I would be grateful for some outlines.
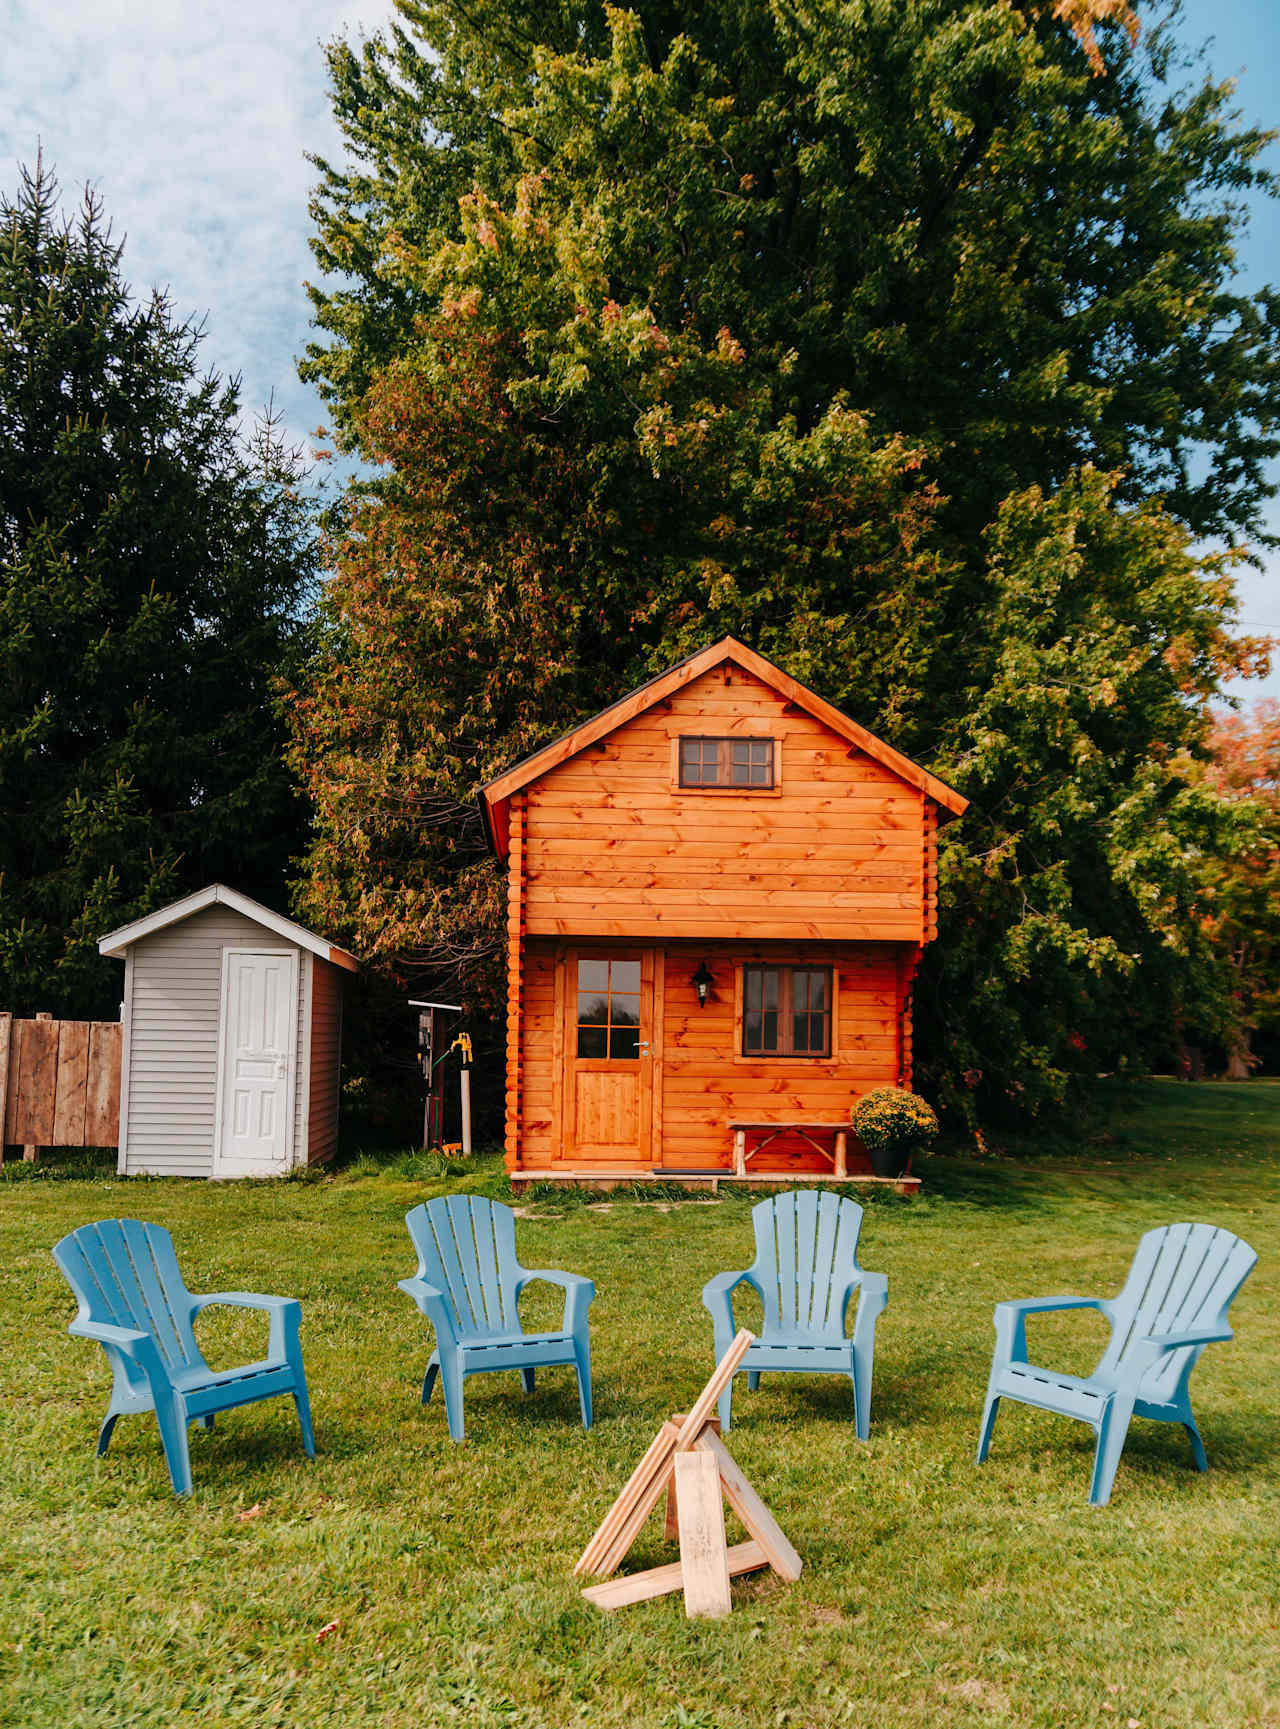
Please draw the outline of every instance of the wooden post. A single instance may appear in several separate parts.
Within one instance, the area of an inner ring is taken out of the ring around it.
[[[746,1137],[745,1130],[737,1129],[734,1135],[734,1171],[737,1176],[742,1177],[746,1176],[746,1160],[745,1155]]]
[[[24,1144],[23,1151],[24,1162],[37,1163],[40,1149],[38,1144]],[[51,1012],[41,1011],[36,1014],[35,1018],[36,1022],[50,1022],[52,1018]]]
[[[8,1095],[9,1063],[12,1029],[12,1012],[0,1012],[0,1167],[4,1159]]]
[[[847,1179],[847,1133],[843,1130],[837,1130],[835,1139],[834,1179],[840,1181]]]

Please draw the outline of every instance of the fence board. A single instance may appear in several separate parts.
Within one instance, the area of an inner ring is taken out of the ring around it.
[[[14,1101],[17,1131],[14,1136],[15,1141],[37,1145],[52,1144],[56,1085],[59,1022],[38,1020],[18,1022],[18,1073]]]
[[[84,1145],[91,1146],[117,1146],[119,1142],[122,1030],[121,1023],[96,1023],[91,1023],[90,1056],[88,1075]]]
[[[22,1146],[30,1158],[40,1146],[118,1146],[122,1027],[119,1023],[13,1019],[7,1012],[0,1012],[0,1158],[5,1144]]]
[[[89,1059],[89,1023],[73,1021],[59,1022],[54,1117],[50,1140],[58,1146],[79,1146],[84,1144],[86,1095]]]
[[[0,1164],[3,1163],[6,1133],[12,1023],[12,1016],[10,1012],[0,1012]]]

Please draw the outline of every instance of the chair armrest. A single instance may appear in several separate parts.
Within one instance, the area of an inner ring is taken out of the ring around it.
[[[1216,1342],[1228,1342],[1235,1336],[1231,1327],[1224,1326],[1206,1329],[1195,1329],[1174,1333],[1146,1335],[1142,1342],[1154,1346],[1163,1351]]]
[[[595,1295],[595,1287],[592,1280],[584,1276],[552,1269],[521,1269],[515,1288],[516,1301],[528,1284],[536,1281],[547,1282],[561,1287],[566,1294],[562,1322],[562,1332],[574,1332],[586,1317],[586,1312]]]
[[[243,1292],[221,1292],[193,1297],[190,1313],[193,1317],[206,1307],[214,1304],[265,1310],[284,1310],[291,1306],[301,1308],[297,1299],[277,1296]]]
[[[169,1391],[172,1384],[155,1340],[150,1333],[77,1317],[68,1327],[68,1334],[98,1342],[110,1352],[115,1351],[128,1358],[142,1370],[157,1399]]]
[[[152,1338],[149,1333],[85,1319],[77,1319],[70,1323],[67,1330],[70,1335],[85,1338],[108,1345],[132,1355],[137,1354],[137,1347]]]
[[[451,1311],[443,1292],[419,1276],[397,1281],[398,1287],[414,1300],[422,1313],[430,1320],[436,1331],[438,1340],[448,1345],[457,1345],[458,1336]]]
[[[296,1345],[301,1317],[301,1304],[297,1299],[272,1295],[243,1292],[220,1292],[193,1297],[189,1313],[193,1320],[206,1307],[217,1305],[265,1311],[270,1315],[268,1353],[269,1359],[283,1359],[288,1356],[291,1345]]]
[[[760,1288],[752,1269],[725,1272],[715,1276],[704,1285],[701,1295],[703,1305],[710,1313],[717,1327],[727,1326],[730,1339],[736,1332],[732,1306],[732,1292],[743,1282],[749,1283],[759,1294]]]
[[[1111,1307],[1109,1300],[1098,1298],[1088,1298],[1070,1295],[1047,1298],[1012,1300],[1005,1300],[994,1305],[997,1311],[1021,1311],[1024,1315],[1037,1312],[1048,1312],[1087,1308],[1093,1308],[1105,1311]]]
[[[878,1316],[888,1304],[889,1282],[887,1274],[864,1271],[849,1283],[844,1300],[846,1305],[855,1290],[859,1293],[857,1316],[859,1320],[865,1311]]]
[[[1030,1314],[1092,1309],[1101,1312],[1109,1321],[1113,1319],[1114,1304],[1108,1299],[1063,1295],[1055,1297],[1001,1301],[994,1306],[993,1322],[997,1335],[997,1356],[1003,1352],[1008,1361],[1026,1362],[1025,1320]]]

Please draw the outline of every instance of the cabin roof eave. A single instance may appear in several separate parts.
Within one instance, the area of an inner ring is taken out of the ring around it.
[[[480,789],[479,799],[488,837],[497,857],[505,859],[509,845],[509,800],[526,786],[726,661],[731,661],[777,691],[937,803],[940,821],[950,820],[964,813],[969,801],[944,782],[882,740],[771,661],[730,636],[686,657],[523,759]]]

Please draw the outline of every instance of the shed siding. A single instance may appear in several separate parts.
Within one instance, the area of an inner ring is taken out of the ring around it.
[[[225,947],[280,949],[295,947],[227,906],[215,905],[134,944],[128,1020],[127,1167],[129,1173],[205,1177],[212,1176],[221,998],[222,952]],[[297,1073],[302,1073],[302,1043],[305,1000],[299,966]]]
[[[309,1135],[306,1160],[313,1163],[330,1158],[337,1151],[342,999],[342,982],[339,968],[312,956],[310,1089],[309,1096]]]
[[[533,935],[615,935],[636,938],[758,938],[763,932],[786,941],[924,941],[924,796],[742,668],[718,666],[528,786],[523,855],[525,932]],[[781,784],[776,791],[691,791],[674,786],[676,740],[692,734],[775,738]]]

